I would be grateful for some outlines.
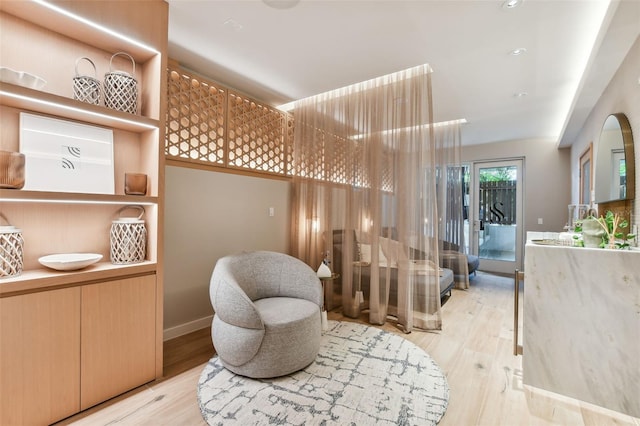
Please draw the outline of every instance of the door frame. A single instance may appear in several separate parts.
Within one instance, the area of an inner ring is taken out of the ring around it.
[[[592,148],[594,143],[590,142],[588,147],[581,153],[579,161],[580,191],[579,196],[580,204],[590,204],[591,202],[593,191],[593,150]],[[585,166],[588,166],[588,176],[585,176]],[[585,187],[588,187],[588,194],[585,190]]]
[[[518,169],[517,178],[516,204],[515,261],[510,261],[494,260],[481,258],[479,270],[496,273],[512,275],[515,269],[523,270],[524,250],[524,231],[525,217],[524,213],[525,183],[524,175],[525,171],[525,157],[515,157],[510,158],[471,161],[471,166],[470,185],[472,189],[471,194],[471,203],[469,207],[470,214],[469,227],[469,241],[470,245],[469,249],[472,254],[479,256],[479,247],[478,234],[480,225],[479,218],[479,187],[478,170],[483,167],[492,167],[511,166],[515,165]]]

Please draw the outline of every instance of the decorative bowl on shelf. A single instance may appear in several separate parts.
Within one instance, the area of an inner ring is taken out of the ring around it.
[[[101,254],[89,253],[69,253],[65,254],[56,254],[44,256],[38,259],[39,263],[47,267],[55,270],[64,271],[78,270],[86,267],[101,260],[103,256]]]
[[[7,67],[0,67],[0,81],[33,89],[37,90],[41,90],[47,82],[40,77],[23,71],[17,71]]]

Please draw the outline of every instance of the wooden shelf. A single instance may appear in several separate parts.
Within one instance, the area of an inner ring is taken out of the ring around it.
[[[121,265],[108,262],[100,262],[83,269],[75,271],[56,271],[45,268],[25,271],[17,276],[0,278],[0,297],[5,297],[37,291],[48,290],[86,284],[119,278],[141,275],[155,274],[157,267],[156,262],[146,261],[140,263]]]
[[[33,112],[71,119],[87,123],[139,133],[159,129],[159,121],[154,119],[115,110],[102,106],[89,104],[81,101],[7,83],[0,82],[0,104]]]
[[[0,201],[5,202],[17,201],[24,202],[51,203],[64,203],[73,204],[77,203],[92,204],[145,205],[152,205],[158,203],[158,197],[152,196],[119,195],[60,192],[34,191],[10,189],[0,189]]]
[[[37,22],[39,26],[78,41],[84,42],[91,39],[91,44],[106,51],[115,52],[125,49],[138,62],[145,62],[159,53],[154,48],[145,48],[139,41],[125,38],[130,34],[120,34],[103,26],[98,22],[93,22],[89,19],[80,17],[70,10],[49,1],[40,4],[33,1],[1,1],[0,9],[10,14],[30,22]],[[91,12],[89,5],[84,12]],[[114,4],[114,8],[119,7]]]
[[[0,189],[0,207],[11,223],[22,230],[24,271],[20,275],[0,278],[0,302],[3,320],[0,336],[0,368],[13,374],[3,374],[0,386],[0,423],[51,424],[97,403],[162,376],[163,284],[163,215],[164,161],[162,148],[165,142],[168,5],[164,0],[135,1],[34,0],[0,1],[0,38],[2,42],[2,65],[39,75],[47,81],[44,92],[0,81],[0,106],[1,150],[20,151],[20,113],[28,112],[113,130],[113,177],[117,194],[74,193],[33,190]],[[119,58],[113,68],[109,57],[122,50],[133,56],[141,116],[75,100],[72,94],[73,63],[80,57],[91,57],[96,65],[96,75],[118,68],[129,61]],[[144,205],[147,261],[133,264],[113,264],[109,261],[110,243],[108,228],[119,208],[128,205]],[[40,265],[38,258],[46,254],[91,252],[103,254],[102,261],[77,271],[57,271]],[[148,196],[124,195],[125,172],[145,173],[149,179]],[[53,378],[43,385],[31,377]],[[43,357],[53,362],[42,363]]]

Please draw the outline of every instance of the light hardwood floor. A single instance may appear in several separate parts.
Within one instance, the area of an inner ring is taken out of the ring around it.
[[[439,332],[414,332],[403,336],[428,352],[446,373],[450,389],[449,407],[440,424],[444,426],[479,425],[582,425],[589,426],[612,425],[629,425],[640,426],[640,419],[634,418],[553,394],[524,388],[522,382],[522,356],[513,356],[513,279],[480,273],[471,282],[471,288],[465,291],[455,290],[443,307],[443,330]],[[59,423],[65,425],[204,425],[197,403],[196,385],[204,364],[213,354],[209,328],[165,343],[165,378],[130,392]],[[328,313],[331,320],[348,320],[337,311]],[[398,333],[394,324],[390,322],[381,328]],[[358,322],[364,322],[365,316]]]

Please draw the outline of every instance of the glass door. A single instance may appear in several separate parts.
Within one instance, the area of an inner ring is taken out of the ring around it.
[[[470,225],[471,229],[471,251],[480,257],[480,269],[484,271],[512,274],[516,268],[522,268],[522,159],[474,163],[473,184],[473,218]]]

